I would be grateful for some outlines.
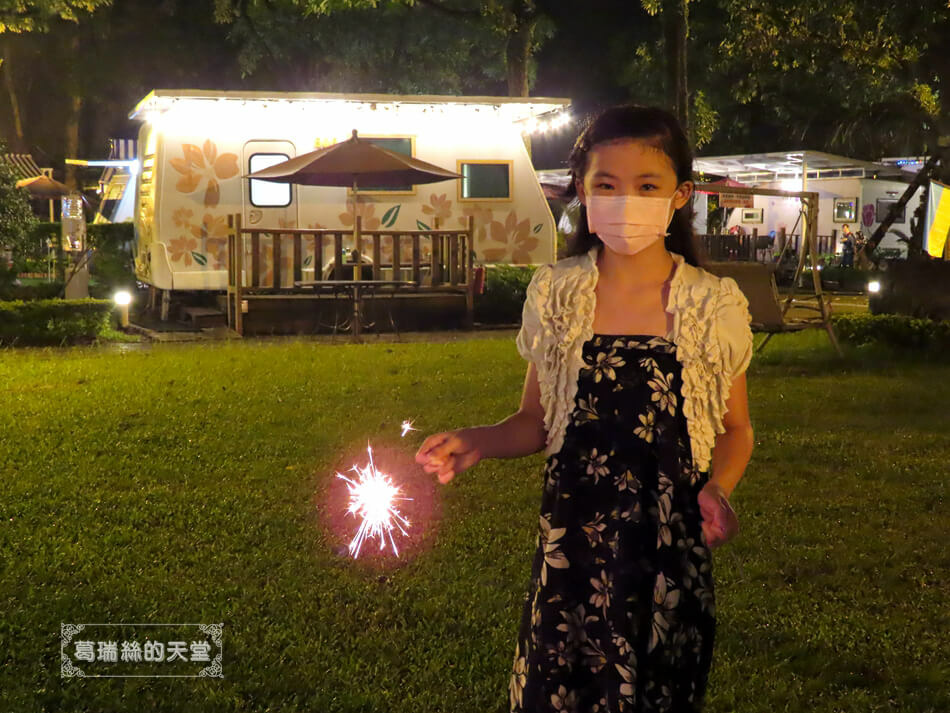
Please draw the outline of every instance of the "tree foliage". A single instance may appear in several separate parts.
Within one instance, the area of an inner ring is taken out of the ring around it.
[[[946,52],[950,29],[950,7],[945,0],[917,0],[912,3],[882,3],[871,0],[719,0],[725,21],[714,70],[729,88],[728,99],[742,106],[755,105],[802,145],[818,140],[826,149],[859,155],[922,150],[921,137],[929,135],[931,149],[939,118],[948,111],[946,96],[950,93],[950,60]]]
[[[30,206],[27,191],[15,186],[16,179],[9,165],[4,162],[0,162],[0,248],[12,250],[14,255],[14,264],[18,254],[26,252],[28,239],[36,221]],[[4,153],[7,149],[0,143],[0,153]]]
[[[78,21],[84,15],[92,12],[98,8],[110,4],[112,0],[0,0],[0,32],[24,32],[45,31],[54,20]]]

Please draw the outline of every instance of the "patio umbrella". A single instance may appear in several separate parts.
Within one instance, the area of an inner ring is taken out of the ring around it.
[[[333,145],[305,154],[257,171],[245,177],[249,178],[302,185],[343,187],[352,187],[354,194],[354,227],[356,224],[359,185],[377,187],[397,187],[409,184],[424,184],[460,178],[460,174],[440,167],[381,147],[359,138],[355,129],[351,138]],[[358,258],[354,266],[354,279],[358,273],[359,265]],[[354,228],[354,243],[357,235]]]

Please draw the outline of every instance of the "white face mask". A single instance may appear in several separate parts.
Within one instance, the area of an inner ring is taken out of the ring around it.
[[[664,237],[672,218],[671,206],[673,197],[653,197],[628,195],[616,196],[590,195],[587,202],[587,218],[589,231],[596,234],[609,247],[616,252],[628,255],[636,254]]]

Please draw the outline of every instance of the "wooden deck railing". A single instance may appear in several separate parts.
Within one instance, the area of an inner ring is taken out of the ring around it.
[[[313,290],[293,285],[304,280],[303,274],[308,257],[313,270],[312,281],[354,279],[354,267],[358,264],[355,280],[363,279],[364,270],[369,268],[372,279],[405,279],[416,284],[404,288],[412,292],[466,293],[468,313],[473,314],[473,274],[474,219],[470,216],[464,229],[440,229],[437,220],[433,230],[363,230],[361,217],[357,216],[355,229],[248,228],[243,226],[240,214],[228,215],[228,244],[227,248],[229,325],[231,323],[230,308],[234,306],[236,323],[240,333],[242,299],[252,298],[256,295],[313,294]],[[289,285],[284,284],[283,244],[286,238],[291,239],[289,272],[293,275]],[[269,253],[271,274],[268,284],[263,284],[265,256]],[[382,260],[384,245],[391,253],[391,260]],[[326,249],[332,250],[332,261],[325,261],[324,255]],[[245,251],[250,253],[249,272],[245,265]],[[352,260],[354,239],[359,261]],[[350,246],[346,251],[350,261],[344,260],[344,243]],[[312,246],[304,246],[304,238],[312,239]],[[329,275],[324,276],[325,266],[330,266]]]
[[[709,258],[714,261],[755,261],[770,262],[773,257],[778,256],[786,242],[790,242],[789,249],[797,254],[801,247],[801,234],[786,235],[785,230],[780,228],[773,241],[770,235],[759,235],[756,227],[750,233],[741,235],[729,234],[702,234],[698,236]],[[835,254],[838,240],[837,231],[832,231],[831,235],[816,235],[817,254]]]

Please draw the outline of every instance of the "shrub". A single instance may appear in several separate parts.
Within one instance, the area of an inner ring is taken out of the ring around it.
[[[13,253],[14,266],[16,266],[19,255],[29,244],[31,231],[36,221],[31,210],[26,190],[15,187],[16,178],[10,165],[5,162],[0,162],[0,249],[10,249]],[[0,141],[0,153],[5,152],[5,146]]]
[[[69,344],[93,339],[107,327],[114,306],[111,301],[87,298],[78,300],[61,300],[57,299],[26,301],[17,300],[0,303],[0,345],[29,344],[33,345],[52,344]]]
[[[53,299],[63,294],[64,282],[57,280],[25,285],[17,285],[0,278],[0,300],[21,300],[28,301],[32,300]]]
[[[89,246],[95,249],[90,271],[97,284],[97,291],[103,294],[110,294],[118,288],[134,289],[135,282],[132,246],[134,242],[134,232],[132,223],[117,223],[88,225],[87,231]]]
[[[475,297],[475,321],[487,324],[515,324],[520,322],[527,288],[536,268],[531,266],[492,265],[486,266],[485,285],[484,293]]]
[[[928,351],[944,351],[950,349],[950,321],[940,321],[913,317],[905,315],[877,315],[854,313],[841,313],[833,316],[833,323],[836,333],[842,340],[858,346],[873,344],[880,344],[896,348],[909,348]]]
[[[887,268],[878,278],[881,284],[881,293],[869,297],[869,308],[872,314],[901,314],[914,317],[941,320],[950,320],[950,262],[939,260],[926,260],[916,259],[907,261],[891,261],[887,263]]]
[[[835,266],[824,266],[821,275],[823,287],[828,288],[830,283],[836,283],[838,290],[860,292],[865,291],[868,282],[880,279],[880,273],[873,271],[867,271],[851,267]]]

